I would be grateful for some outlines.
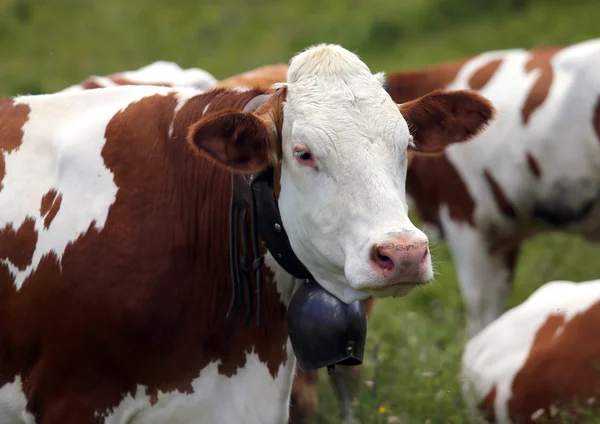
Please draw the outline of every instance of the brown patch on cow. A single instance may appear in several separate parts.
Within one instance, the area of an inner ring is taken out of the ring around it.
[[[409,168],[407,174],[406,189],[408,194],[413,198],[417,211],[423,221],[441,228],[441,224],[439,215],[440,207],[445,204],[448,208],[450,216],[454,222],[465,222],[474,227],[474,219],[473,215],[475,204],[465,184],[453,165],[449,160],[444,152],[438,155],[427,156],[423,155],[415,155]]]
[[[537,179],[541,179],[541,169],[539,164],[535,158],[529,153],[528,152],[526,156],[527,160],[527,163],[528,167],[531,172]]]
[[[27,217],[16,231],[11,223],[0,230],[0,260],[4,259],[10,262],[20,270],[25,270],[31,263],[38,239],[38,234],[35,228],[35,219]]]
[[[59,211],[62,200],[62,195],[58,194],[54,189],[50,189],[42,198],[40,210],[40,214],[44,219],[44,226],[47,230]]]
[[[254,70],[235,75],[220,81],[215,87],[242,88],[256,88],[267,91],[273,92],[274,90],[271,86],[276,83],[285,82],[287,78],[288,65],[284,64],[274,64],[260,67]]]
[[[15,105],[13,98],[0,98],[0,192],[3,187],[2,182],[6,172],[4,155],[15,150],[21,145],[23,136],[23,127],[29,118],[30,109],[28,105],[24,104]]]
[[[530,50],[530,58],[525,67],[525,72],[530,73],[536,70],[540,72],[537,79],[523,105],[522,112],[523,123],[527,124],[531,116],[536,109],[542,105],[546,98],[552,85],[553,77],[553,73],[551,65],[551,60],[554,55],[562,49],[558,47],[545,47],[537,49]]]
[[[84,80],[80,85],[80,87],[86,90],[96,89],[100,88],[104,88],[104,86],[100,84],[96,79],[90,78],[91,79]]]
[[[600,302],[597,302],[586,310],[566,321],[560,310],[550,315],[537,332],[526,361],[514,378],[512,386],[512,396],[508,403],[510,415],[514,422],[532,423],[531,414],[540,409],[544,409],[547,422],[558,423],[559,416],[553,418],[548,415],[550,404],[558,405],[569,410],[574,399],[585,402],[588,398],[600,395],[600,376],[598,366],[600,358],[600,339],[595,337],[600,316]]]
[[[319,403],[318,400],[318,370],[304,371],[298,367],[293,381],[290,400],[289,415],[289,424],[308,424],[316,421]]]
[[[189,127],[200,118],[207,103],[216,112],[225,108],[241,109],[256,93],[215,92],[191,98],[175,116],[176,95],[147,97],[131,104],[113,117],[107,126],[102,156],[119,189],[101,232],[92,223],[87,231],[67,245],[60,259],[53,252],[43,257],[35,270],[17,292],[12,278],[4,265],[0,267],[0,381],[9,381],[17,374],[22,376],[29,410],[39,422],[96,424],[95,414],[119,404],[124,393],[135,395],[138,384],[147,386],[150,399],[156,399],[157,393],[175,390],[191,393],[191,383],[207,365],[219,361],[218,371],[224,376],[234,376],[246,363],[246,356],[253,351],[275,378],[287,358],[286,309],[281,302],[270,272],[264,267],[263,304],[261,327],[257,329],[255,312],[249,326],[243,326],[244,311],[231,319],[226,317],[231,297],[228,236],[231,174],[195,155],[185,141]],[[5,229],[0,234],[0,255],[12,258],[21,265],[29,261],[34,228],[31,219],[17,232]]]
[[[401,104],[418,98],[428,93],[437,89],[443,89],[453,81],[460,70],[469,59],[455,61],[441,64],[440,65],[423,69],[403,71],[389,74],[386,78],[386,85],[392,99],[397,103]]]
[[[497,59],[489,62],[480,68],[473,74],[469,80],[468,84],[471,89],[476,90],[481,90],[489,81],[491,79],[502,63],[503,59]]]
[[[517,216],[516,208],[512,204],[505,194],[498,182],[494,179],[489,170],[484,170],[483,174],[491,189],[496,204],[501,212],[506,216],[510,218],[515,219]]]
[[[113,75],[108,78],[115,84],[120,86],[139,85],[145,85],[158,86],[171,87],[174,85],[168,82],[143,82],[132,80],[120,75]]]
[[[594,120],[593,124],[598,138],[600,141],[600,96],[595,107],[594,115]]]
[[[478,407],[482,414],[485,420],[490,423],[496,423],[495,412],[495,407],[496,391],[496,387],[493,387],[492,389],[479,404]]]

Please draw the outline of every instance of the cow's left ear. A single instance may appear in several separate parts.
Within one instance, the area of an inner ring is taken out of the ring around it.
[[[417,153],[439,153],[449,144],[468,140],[484,128],[495,115],[495,110],[490,101],[475,93],[467,90],[451,91],[437,90],[415,100],[404,103],[398,106],[400,111],[407,122],[414,142],[412,148]]]
[[[254,113],[231,110],[227,110],[207,115],[191,126],[188,135],[188,142],[200,155],[210,158],[219,164],[235,172],[244,173],[254,173],[262,170],[268,166],[274,166],[279,158],[280,144],[278,134],[281,125],[277,120],[282,119],[281,105],[272,97]]]

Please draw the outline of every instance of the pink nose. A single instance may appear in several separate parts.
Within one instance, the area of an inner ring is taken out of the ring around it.
[[[371,251],[370,260],[372,268],[383,277],[388,284],[406,283],[416,283],[421,282],[426,272],[427,260],[429,253],[428,244],[426,240],[418,240],[412,237],[403,236],[394,238],[382,243],[374,245]]]

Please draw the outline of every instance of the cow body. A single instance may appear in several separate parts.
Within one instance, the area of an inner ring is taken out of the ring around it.
[[[61,91],[78,91],[101,88],[129,85],[150,85],[172,87],[191,87],[201,90],[205,90],[215,85],[218,81],[208,72],[202,69],[196,68],[183,69],[178,65],[172,62],[164,61],[157,61],[136,70],[120,72],[105,76],[91,76],[80,83],[66,88]]]
[[[186,145],[179,120],[199,119],[209,103],[218,108],[219,98],[194,98],[195,90],[173,92],[157,87],[124,87],[77,94],[20,98],[2,112],[17,114],[9,131],[16,135],[22,130],[19,145],[4,156],[5,172],[0,193],[0,243],[3,247],[0,277],[2,322],[1,395],[2,414],[12,418],[4,424],[30,422],[34,414],[41,423],[103,423],[216,422],[239,422],[251,416],[253,422],[283,422],[287,413],[287,399],[294,363],[285,328],[285,309],[271,273],[264,292],[272,319],[262,331],[225,320],[230,292],[227,285],[207,291],[219,275],[227,276],[228,214],[212,215],[211,209],[227,212],[230,189],[229,173],[214,168],[207,174],[202,163],[181,174],[172,165],[197,159]],[[225,260],[211,268],[202,267],[195,256],[204,251]],[[229,107],[240,107],[258,93],[249,91],[227,101]],[[288,275],[281,292],[289,299],[292,281]],[[189,211],[198,208],[198,224],[190,220]],[[148,141],[120,148],[131,139]],[[224,400],[223,393],[229,393],[234,402]],[[190,235],[201,245],[190,246]],[[21,415],[27,402],[29,414]],[[205,175],[197,184],[191,179]],[[245,390],[251,384],[257,391]]]
[[[407,191],[414,207],[431,233],[447,240],[455,260],[460,287],[468,312],[468,333],[471,337],[501,314],[508,293],[519,248],[524,238],[543,231],[560,230],[575,232],[596,240],[600,226],[598,202],[600,190],[600,81],[595,71],[600,67],[600,40],[593,40],[564,48],[546,47],[529,51],[521,49],[488,52],[470,59],[423,70],[388,75],[388,90],[396,102],[403,102],[438,88],[453,89],[470,87],[492,101],[499,113],[488,128],[468,143],[450,146],[439,156],[416,156],[408,170]]]
[[[573,412],[573,406],[596,407],[596,399],[600,392],[600,376],[597,369],[600,353],[598,322],[600,318],[600,280],[584,282],[553,281],[542,286],[523,303],[509,310],[467,343],[462,360],[463,386],[465,397],[473,412],[478,410],[490,421],[500,423],[566,422],[559,410]]]
[[[370,296],[402,295],[431,278],[431,264],[425,236],[408,221],[402,179],[410,142],[408,125],[430,135],[413,140],[425,150],[439,150],[444,140],[459,141],[478,131],[494,113],[485,100],[471,93],[440,93],[399,108],[385,93],[380,82],[356,56],[338,46],[319,45],[294,57],[286,84],[266,99],[264,91],[215,89],[201,94],[197,89],[129,86],[0,99],[0,415],[5,423],[70,424],[188,422],[222,423],[227,422],[285,423],[295,362],[287,334],[286,307],[298,282],[266,253],[260,325],[245,326],[243,313],[227,317],[231,297],[229,229],[232,173],[249,174],[271,167],[279,177],[276,191],[281,218],[294,253],[323,287],[347,302]],[[448,130],[433,124],[437,111],[445,114],[450,104],[461,125]],[[353,197],[363,199],[353,213],[340,216],[337,212]],[[256,99],[262,100],[255,112],[241,111]],[[354,174],[375,185],[348,180]],[[253,298],[253,319],[256,323],[257,301]],[[373,199],[366,195],[367,190],[381,194]]]

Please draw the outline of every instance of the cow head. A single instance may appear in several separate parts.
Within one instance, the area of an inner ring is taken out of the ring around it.
[[[433,276],[427,237],[409,221],[405,184],[409,149],[429,153],[442,150],[446,144],[477,133],[493,114],[492,106],[480,96],[466,92],[435,93],[400,106],[396,105],[382,87],[382,83],[356,55],[336,45],[319,45],[310,48],[294,57],[290,63],[287,80],[275,94],[255,112],[225,111],[207,116],[191,127],[189,142],[204,155],[237,172],[256,172],[268,166],[276,167],[280,173],[280,191],[278,200],[282,221],[295,254],[323,287],[346,303],[365,298],[370,294],[378,297],[404,295],[417,285],[429,281]]]

